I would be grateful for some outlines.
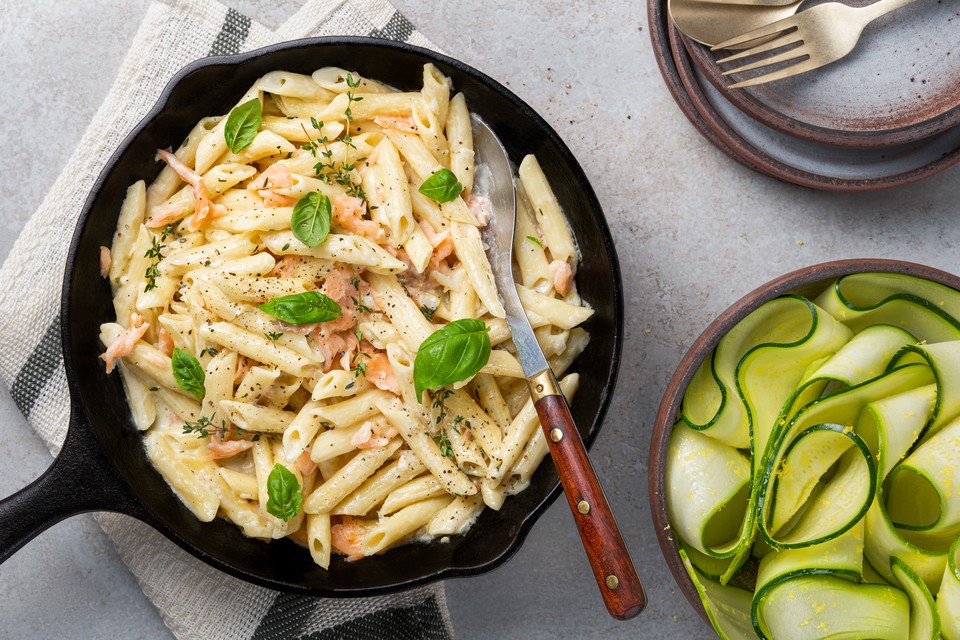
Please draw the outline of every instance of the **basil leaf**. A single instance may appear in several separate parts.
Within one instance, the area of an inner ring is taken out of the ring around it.
[[[172,356],[172,370],[174,378],[179,386],[199,399],[203,398],[205,394],[204,382],[205,378],[205,373],[198,360],[188,352],[175,347]]]
[[[259,309],[289,324],[298,325],[326,322],[341,317],[342,313],[340,305],[327,296],[316,291],[307,291],[300,293],[279,297],[258,306]]]
[[[422,343],[415,359],[413,375],[417,397],[419,401],[423,390],[437,388],[467,379],[476,374],[488,361],[491,350],[488,328],[482,321],[474,319],[460,319],[452,322],[432,334]]]
[[[262,121],[262,108],[259,99],[255,98],[232,109],[228,116],[224,131],[225,140],[233,153],[238,153],[252,142],[258,131]]]
[[[302,503],[301,486],[295,475],[283,465],[278,463],[274,467],[267,479],[268,498],[266,509],[269,514],[286,521],[296,516],[301,508]]]
[[[458,180],[454,173],[448,169],[444,168],[431,175],[419,188],[420,193],[434,200],[439,203],[445,203],[455,200],[463,190],[463,186]]]
[[[316,192],[309,192],[299,199],[294,207],[291,219],[291,228],[295,237],[308,246],[315,247],[322,243],[329,234],[332,214],[330,201],[327,196]]]

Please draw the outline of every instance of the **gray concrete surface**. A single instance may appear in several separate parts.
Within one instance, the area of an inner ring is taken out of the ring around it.
[[[626,288],[627,347],[611,414],[592,456],[649,592],[650,608],[634,622],[615,623],[602,608],[565,505],[559,502],[541,519],[515,559],[487,576],[448,582],[448,596],[455,627],[460,638],[698,638],[711,636],[676,589],[657,548],[647,502],[646,457],[650,425],[665,384],[686,348],[713,317],[746,291],[788,270],[826,260],[853,257],[897,257],[960,272],[955,216],[960,193],[957,169],[891,193],[842,195],[814,192],[763,178],[730,161],[702,139],[679,112],[663,85],[650,50],[643,3],[531,0],[476,0],[472,2],[393,0],[423,32],[451,54],[504,82],[553,124],[582,163],[601,200],[617,242]],[[74,2],[13,0],[0,19],[0,64],[6,71],[7,87],[0,97],[0,176],[0,260],[8,254],[16,235],[66,161],[110,85],[147,4],[147,0],[78,0]],[[65,521],[39,537],[0,568],[0,638],[163,638],[171,635],[90,516]],[[6,395],[0,390],[0,496],[15,492],[43,471],[51,458]],[[274,27],[301,1],[229,0],[225,2]],[[50,132],[52,138],[37,146],[36,131]]]

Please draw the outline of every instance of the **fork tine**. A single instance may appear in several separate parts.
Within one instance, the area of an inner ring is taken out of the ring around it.
[[[791,16],[747,32],[711,47],[711,51],[716,51],[733,47],[762,37],[774,35],[786,30],[797,26],[796,16]]]
[[[768,42],[740,52],[730,56],[717,60],[717,64],[722,64],[730,62],[787,46],[803,41],[798,32],[792,32],[783,35]]]
[[[743,65],[733,69],[722,71],[722,75],[730,75],[762,68],[784,62],[792,61],[805,56],[809,55],[809,49],[805,47],[801,47],[748,64]]]
[[[740,82],[730,85],[729,89],[742,88],[753,86],[785,78],[818,68],[830,62],[829,60],[815,59],[812,58],[796,63],[784,68]]]

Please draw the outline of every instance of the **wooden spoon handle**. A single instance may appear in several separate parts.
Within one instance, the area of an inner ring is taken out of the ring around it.
[[[535,405],[556,467],[590,564],[609,613],[618,620],[627,620],[639,614],[646,605],[645,593],[612,511],[592,466],[563,395],[548,395],[538,399]]]

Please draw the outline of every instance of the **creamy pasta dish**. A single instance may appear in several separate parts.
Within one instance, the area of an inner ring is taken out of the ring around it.
[[[222,516],[236,524],[245,535],[262,539],[290,538],[307,547],[316,563],[327,569],[334,552],[356,560],[401,544],[463,534],[485,507],[498,510],[508,496],[523,491],[548,450],[510,335],[479,231],[491,215],[488,201],[476,188],[470,116],[463,94],[454,94],[451,81],[430,64],[424,66],[422,91],[404,92],[339,68],[322,68],[310,76],[279,71],[262,76],[226,115],[201,119],[178,149],[156,151],[163,168],[153,183],[129,186],[111,247],[101,247],[101,269],[114,291],[115,321],[100,326],[107,372],[119,371],[136,426],[143,432],[148,457],[185,505],[203,522]],[[590,338],[579,326],[593,313],[579,298],[573,278],[578,258],[574,240],[536,157],[526,156],[519,167],[515,255],[520,296],[541,345],[569,401],[578,387],[578,375],[565,373]]]

